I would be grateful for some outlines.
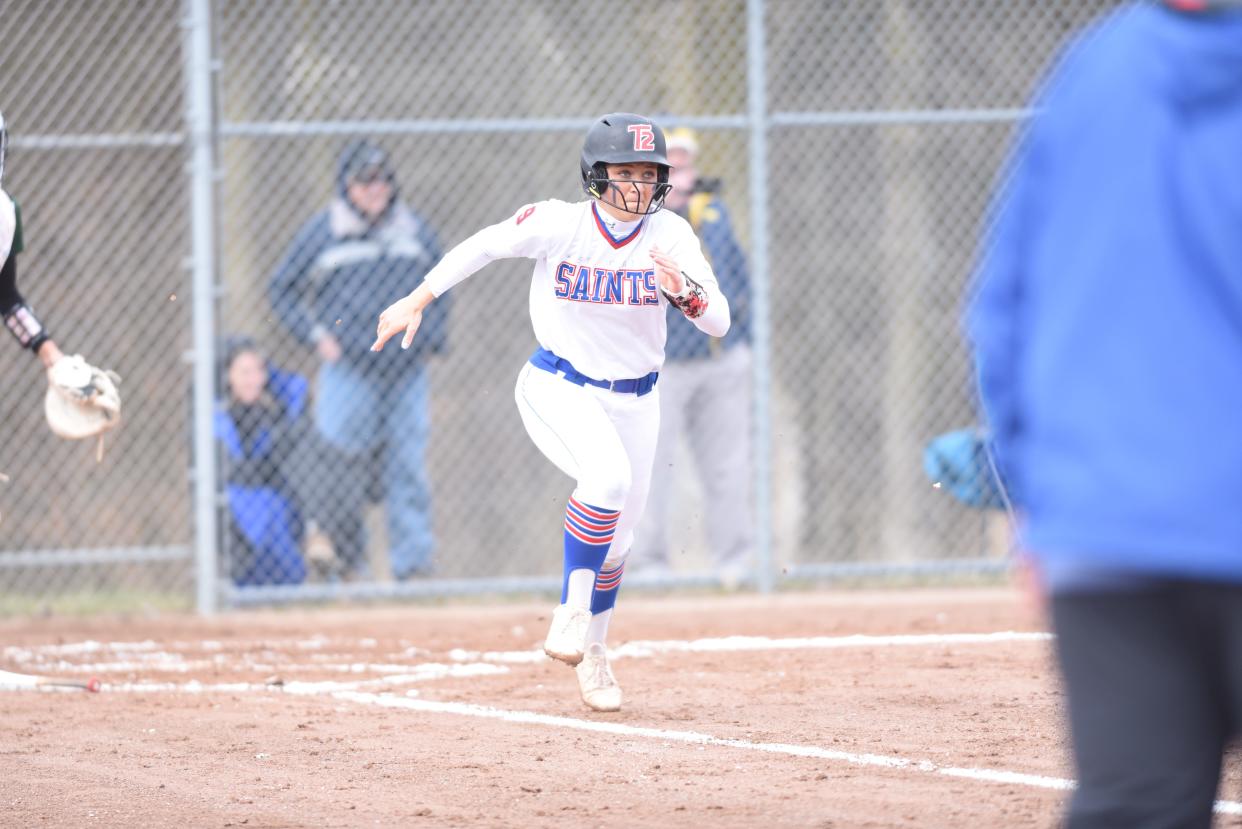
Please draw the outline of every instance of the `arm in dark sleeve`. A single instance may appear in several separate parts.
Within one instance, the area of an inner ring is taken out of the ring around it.
[[[5,312],[17,305],[24,304],[23,299],[17,289],[16,282],[16,254],[10,254],[0,269],[0,310]]]
[[[17,290],[16,273],[17,244],[0,269],[0,313],[6,327],[23,348],[27,348],[36,353],[40,346],[50,338],[42,325]]]
[[[309,294],[311,273],[315,260],[331,240],[328,216],[326,210],[304,225],[292,242],[269,280],[268,291],[269,302],[275,314],[293,335],[304,343],[313,344],[316,320],[313,316]]]

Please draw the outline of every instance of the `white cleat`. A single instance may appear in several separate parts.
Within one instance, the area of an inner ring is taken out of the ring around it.
[[[586,650],[581,662],[575,668],[579,683],[582,700],[590,708],[597,711],[619,711],[622,703],[622,692],[610,668],[605,647],[600,643],[592,643]]]
[[[586,640],[592,615],[589,609],[560,605],[553,611],[551,625],[544,644],[545,653],[552,658],[573,666],[577,665],[582,661],[586,645]]]

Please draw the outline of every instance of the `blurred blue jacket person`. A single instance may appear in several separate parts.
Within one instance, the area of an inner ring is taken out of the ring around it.
[[[324,522],[337,552],[352,575],[366,575],[365,534],[361,517],[367,487],[365,466],[377,448],[383,446],[384,480],[391,566],[397,579],[430,571],[434,549],[425,450],[429,428],[426,358],[446,347],[447,306],[430,308],[418,341],[408,350],[371,351],[377,311],[420,281],[442,256],[433,228],[400,199],[394,170],[387,153],[373,142],[350,141],[340,156],[336,177],[337,197],[301,228],[271,278],[268,295],[276,315],[298,339],[315,347],[321,359],[315,403],[315,423],[322,436],[350,462],[315,515],[336,514]]]
[[[1225,744],[1242,730],[1242,295],[1242,4],[1237,0],[1169,0],[1122,7],[1082,34],[1063,55],[1035,104],[1035,115],[1017,147],[983,255],[968,325],[978,364],[980,386],[1002,476],[1018,495],[1020,540],[1048,591],[1079,776],[1066,823],[1075,827],[1209,827]]]
[[[977,358],[982,395],[1005,478],[1024,495],[1025,541],[1041,558],[1054,586],[1086,566],[1157,575],[1182,575],[1242,582],[1242,419],[1242,20],[1230,14],[1217,26],[1152,5],[1125,10],[1088,33],[1067,53],[1036,106],[1040,108],[1013,160],[1009,184],[996,206],[995,224],[983,256],[969,327]]]
[[[284,471],[285,462],[295,450],[308,398],[308,383],[303,377],[269,366],[253,341],[247,338],[232,338],[223,349],[222,397],[216,404],[213,419],[214,434],[221,454],[230,543],[228,550],[231,575],[238,586],[301,584],[307,573],[301,552],[303,522]]]

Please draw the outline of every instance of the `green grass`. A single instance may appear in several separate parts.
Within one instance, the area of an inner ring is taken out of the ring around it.
[[[52,594],[36,595],[0,593],[0,618],[51,616],[90,616],[98,614],[144,612],[181,612],[193,610],[194,596],[186,592],[163,592],[120,588],[111,590],[87,589]]]

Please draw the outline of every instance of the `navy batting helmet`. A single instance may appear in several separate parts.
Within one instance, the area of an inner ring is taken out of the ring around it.
[[[670,167],[666,154],[666,142],[663,130],[650,119],[643,116],[629,113],[612,113],[601,117],[589,129],[583,146],[580,163],[583,186],[585,193],[605,201],[609,189],[615,186],[608,177],[607,165],[612,164],[647,162],[658,165],[657,184],[653,191],[651,202],[643,213],[648,214],[658,211],[671,188],[668,181]],[[628,203],[607,202],[631,212]]]

